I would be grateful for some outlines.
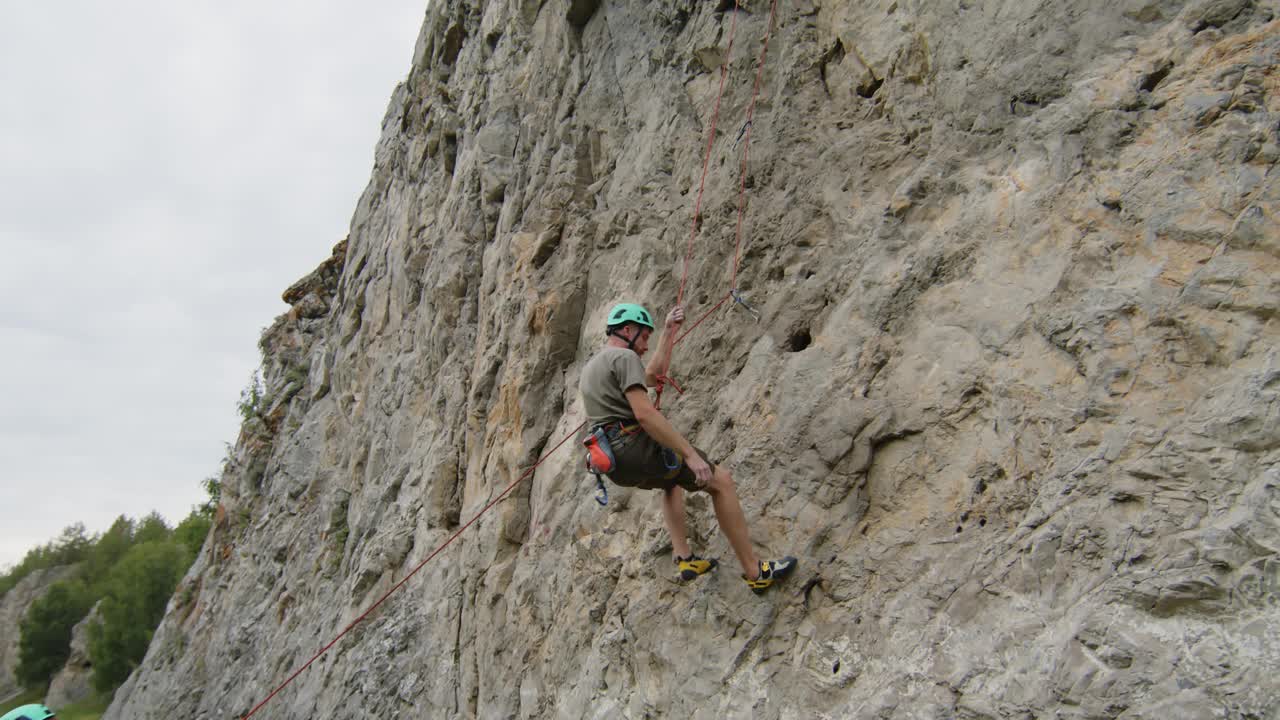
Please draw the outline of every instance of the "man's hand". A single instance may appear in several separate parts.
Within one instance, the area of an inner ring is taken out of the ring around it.
[[[695,452],[685,459],[685,463],[695,475],[697,484],[701,488],[707,487],[712,479],[713,471],[712,467],[696,452]]]
[[[675,331],[680,327],[684,320],[684,311],[682,306],[678,305],[671,310],[666,319],[666,327],[668,331]]]

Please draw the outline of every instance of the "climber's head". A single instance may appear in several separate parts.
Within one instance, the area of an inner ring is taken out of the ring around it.
[[[649,338],[655,328],[650,315],[641,305],[626,303],[619,303],[610,310],[607,322],[607,335],[618,338],[630,349],[642,356],[647,351]]]
[[[43,705],[37,704],[30,704],[19,707],[0,717],[0,720],[56,720],[56,716],[50,709]]]

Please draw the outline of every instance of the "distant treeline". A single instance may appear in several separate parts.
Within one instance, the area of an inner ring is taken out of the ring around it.
[[[28,552],[20,563],[0,577],[0,597],[35,571],[73,565],[70,577],[53,584],[44,595],[31,604],[21,624],[19,663],[14,674],[28,690],[46,686],[69,658],[72,629],[101,601],[98,618],[88,626],[88,650],[93,669],[92,684],[101,693],[113,692],[142,660],[154,632],[177,585],[197,555],[209,531],[218,498],[217,481],[205,481],[210,500],[196,508],[173,529],[155,512],[138,521],[121,516],[101,535],[89,535],[80,522],[63,530],[56,540]]]

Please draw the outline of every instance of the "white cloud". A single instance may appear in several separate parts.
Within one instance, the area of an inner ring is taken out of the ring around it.
[[[359,194],[367,182],[386,104],[396,83],[404,78],[426,6],[423,0],[364,3],[348,0],[190,2],[62,0],[56,3],[6,3],[0,14],[0,296],[0,549],[2,566],[77,520],[100,532],[120,513],[139,518],[155,508],[176,523],[200,497],[199,481],[217,471],[225,446],[237,433],[236,399],[257,363],[257,336],[284,308],[279,293],[327,257],[331,246],[344,237]]]

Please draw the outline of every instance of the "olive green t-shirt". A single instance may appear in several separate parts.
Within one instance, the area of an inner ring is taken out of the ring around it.
[[[635,422],[634,414],[625,395],[626,390],[636,386],[646,387],[646,372],[639,355],[630,349],[606,346],[587,362],[580,377],[580,388],[589,422],[589,428],[615,421]]]

